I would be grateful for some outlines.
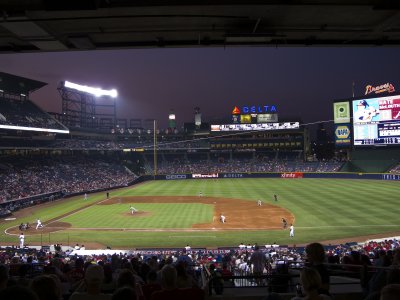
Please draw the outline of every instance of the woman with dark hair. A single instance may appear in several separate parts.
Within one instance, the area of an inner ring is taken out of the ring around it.
[[[322,244],[318,243],[312,243],[307,245],[305,250],[306,252],[307,266],[316,270],[319,274],[321,281],[321,286],[319,290],[319,293],[329,295],[330,281],[330,277],[329,272],[323,264],[325,261],[325,251]]]

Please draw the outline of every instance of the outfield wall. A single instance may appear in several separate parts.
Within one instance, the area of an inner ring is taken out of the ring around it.
[[[152,179],[159,180],[174,180],[197,179],[206,179],[229,178],[281,178],[285,179],[304,178],[309,178],[350,179],[362,179],[383,180],[400,181],[400,174],[378,173],[332,173],[324,173],[290,172],[284,172],[280,173],[223,173],[201,174],[173,174],[150,176],[142,176],[143,181]]]

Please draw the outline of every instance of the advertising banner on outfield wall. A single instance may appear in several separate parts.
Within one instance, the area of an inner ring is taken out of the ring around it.
[[[168,180],[182,180],[189,179],[190,177],[190,175],[186,174],[167,174],[169,175],[165,175],[165,179]]]
[[[218,178],[218,173],[213,173],[211,174],[192,174],[192,178]]]
[[[300,172],[272,173],[241,173],[228,173],[206,174],[193,174],[201,177],[195,177],[198,178],[205,178],[203,179],[212,178],[224,178],[228,179],[241,178],[328,178],[351,179],[362,179],[385,180],[391,180],[400,181],[400,174],[393,174],[371,173],[362,173],[342,172],[338,173],[304,172],[306,173]],[[171,175],[142,176],[138,178],[141,179],[136,182],[137,183],[150,180],[181,180],[188,179],[192,178],[192,174],[169,174]]]
[[[382,174],[382,180],[400,180],[400,174]]]
[[[304,173],[300,172],[289,172],[287,173],[281,173],[281,178],[302,178],[304,177]]]

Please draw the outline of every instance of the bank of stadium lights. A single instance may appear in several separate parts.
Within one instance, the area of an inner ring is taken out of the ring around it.
[[[115,98],[119,95],[116,89],[106,90],[100,89],[102,88],[91,87],[83,85],[81,85],[67,81],[64,81],[64,86],[68,88],[73,89],[84,92],[89,93],[97,97],[106,96],[113,97],[111,98]]]

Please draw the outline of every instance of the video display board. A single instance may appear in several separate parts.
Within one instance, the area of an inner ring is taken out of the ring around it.
[[[353,123],[353,129],[354,145],[357,146],[385,145],[400,145],[400,95],[391,96],[356,100],[352,101]]]
[[[231,124],[215,125],[211,125],[211,131],[213,132],[246,131],[256,131],[261,130],[259,131],[274,130],[299,129],[301,127],[300,126],[299,122],[285,122],[283,123],[272,123],[250,124]]]
[[[274,113],[276,114],[258,114],[256,115],[257,119],[256,122],[259,123],[265,123],[274,122],[278,122],[278,114]]]

